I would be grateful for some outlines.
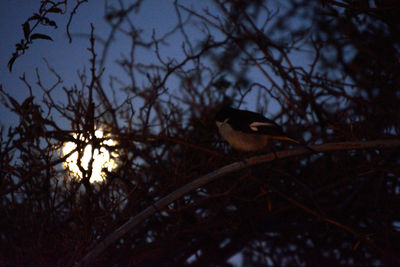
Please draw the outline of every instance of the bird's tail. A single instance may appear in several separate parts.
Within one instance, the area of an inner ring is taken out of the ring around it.
[[[300,142],[292,138],[285,136],[272,136],[271,139],[283,141],[288,141],[293,142],[299,144],[300,144]]]
[[[307,149],[313,153],[316,153],[316,151],[309,147],[309,146],[294,139],[286,136],[272,136],[271,139],[283,141],[288,141],[293,142],[299,145],[303,146]]]

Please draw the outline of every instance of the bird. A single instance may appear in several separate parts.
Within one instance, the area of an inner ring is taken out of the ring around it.
[[[271,120],[258,113],[246,110],[237,109],[227,106],[218,111],[215,117],[217,127],[220,134],[232,147],[238,150],[248,152],[253,152],[265,149],[271,140],[287,141],[299,144],[297,140],[289,137],[285,134],[280,126]]]

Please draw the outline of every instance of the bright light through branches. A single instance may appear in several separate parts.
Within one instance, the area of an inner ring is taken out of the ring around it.
[[[117,167],[117,161],[118,155],[114,152],[110,152],[103,146],[98,149],[94,149],[93,154],[93,159],[92,174],[90,178],[91,183],[97,182],[101,182],[104,180],[105,176],[104,172],[102,171],[104,168],[111,171]],[[69,156],[63,164],[64,168],[69,170],[76,178],[81,179],[82,177],[82,173],[79,168],[78,161],[78,152],[74,152]],[[84,149],[80,164],[85,170],[88,170],[88,166],[90,161],[92,157],[92,144],[87,144]],[[66,142],[62,149],[62,154],[66,155],[72,151],[76,148],[76,144],[72,142]],[[99,146],[104,145],[110,147],[115,146],[116,142],[112,139],[108,139],[101,142]],[[95,136],[98,138],[103,138],[103,131],[99,130],[95,130]],[[73,137],[77,138],[76,133]],[[83,137],[81,140],[84,141]]]

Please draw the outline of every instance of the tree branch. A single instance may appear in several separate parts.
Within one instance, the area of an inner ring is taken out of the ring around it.
[[[298,149],[281,151],[264,155],[251,157],[242,161],[232,163],[203,176],[185,185],[157,201],[129,220],[113,232],[108,235],[105,239],[96,245],[83,257],[82,261],[77,264],[79,266],[86,265],[93,261],[93,260],[113,243],[131,230],[140,223],[155,213],[161,210],[171,203],[189,192],[207,184],[229,173],[243,169],[257,164],[269,162],[275,160],[276,158],[280,159],[308,154],[312,153],[306,148],[300,148]],[[398,147],[400,146],[400,139],[393,139],[389,140],[379,140],[363,142],[344,142],[310,146],[310,148],[316,152],[323,152],[343,150],[356,150],[374,148],[379,149],[383,148]],[[324,221],[331,222],[328,219]]]

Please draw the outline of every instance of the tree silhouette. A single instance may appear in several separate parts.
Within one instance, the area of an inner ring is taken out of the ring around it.
[[[131,15],[140,11],[142,1],[120,6],[107,6],[105,18],[111,28],[110,35],[105,37],[102,49],[98,48],[95,24],[89,37],[90,69],[80,74],[81,84],[67,88],[50,61],[47,66],[57,81],[51,85],[44,84],[38,72],[35,86],[22,77],[31,96],[21,102],[13,98],[1,87],[2,103],[20,118],[15,127],[2,128],[0,158],[1,169],[0,192],[1,230],[0,265],[65,266],[81,265],[108,266],[232,266],[232,257],[238,256],[242,266],[345,265],[369,266],[374,265],[399,266],[400,236],[399,194],[400,182],[400,112],[399,17],[400,5],[395,1],[286,1],[285,8],[279,9],[270,1],[216,1],[213,9],[200,10],[174,1],[177,26],[163,36],[153,35],[147,40],[143,32],[128,19]],[[224,101],[230,101],[234,107],[247,106],[254,110],[265,111],[291,135],[311,146],[315,151],[275,144],[276,153],[247,156],[234,151],[219,138],[213,116]],[[75,151],[81,159],[88,143],[93,151],[102,147],[114,153],[118,167],[110,171],[103,168],[104,182],[91,183],[93,159],[85,169],[80,162],[81,179],[60,166]],[[131,50],[117,62],[129,82],[113,75],[109,79],[102,76],[108,64],[106,59],[118,32],[131,40]],[[163,48],[176,35],[181,37],[181,53],[175,56],[163,54]],[[67,15],[62,8],[69,1],[43,1],[41,7],[45,18],[50,9],[59,8],[59,15]],[[137,61],[136,53],[153,53],[158,63]],[[66,141],[75,143],[75,149],[65,156],[59,153]],[[26,42],[32,42],[32,28],[23,24]],[[66,98],[61,104],[53,99],[61,90]],[[10,68],[21,52],[16,50],[9,63]],[[32,86],[40,87],[42,96],[33,95]],[[100,128],[105,133],[101,138],[94,134]],[[115,140],[117,145],[107,145],[105,140]],[[73,11],[79,13],[80,0]],[[195,40],[190,35],[197,29]]]

